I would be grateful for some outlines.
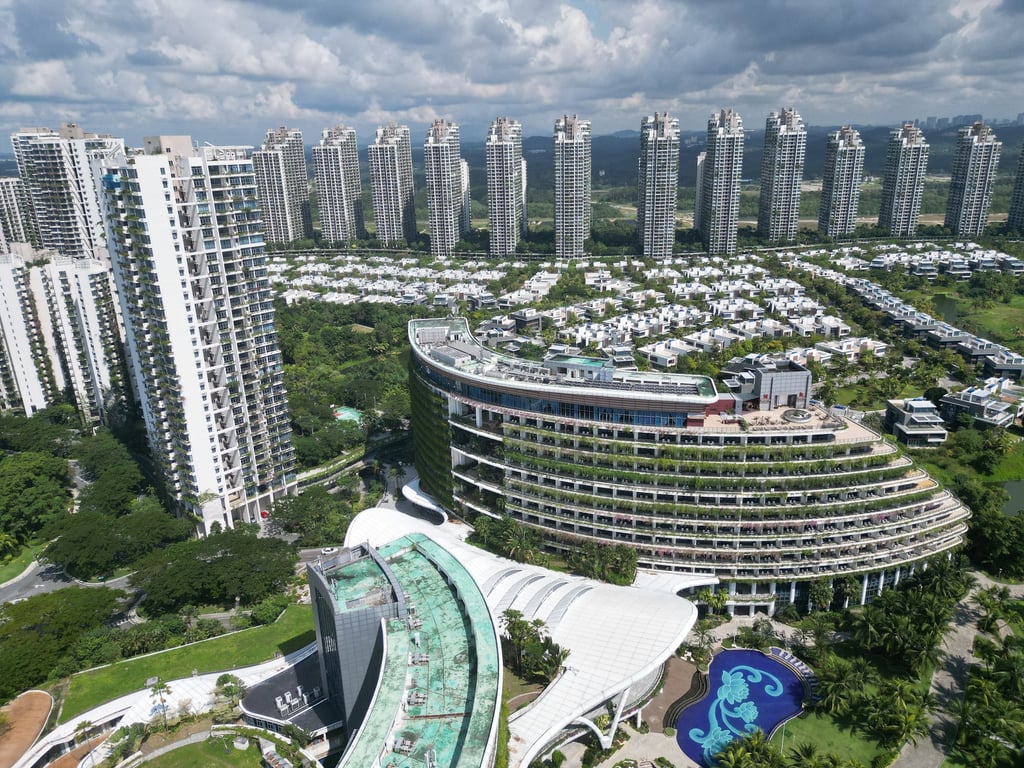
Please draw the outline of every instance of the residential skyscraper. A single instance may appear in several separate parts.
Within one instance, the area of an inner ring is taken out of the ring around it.
[[[110,412],[126,403],[125,371],[109,265],[106,261],[61,256],[52,251],[33,250],[28,243],[14,243],[9,254],[0,255],[0,408],[29,415],[62,399],[69,391],[78,407],[83,426],[92,429],[106,421]]]
[[[59,390],[46,354],[35,301],[30,287],[29,270],[23,256],[4,252],[0,257],[0,412],[13,412],[28,416],[49,405]]]
[[[910,123],[905,123],[902,127],[891,132],[887,151],[886,166],[878,225],[887,230],[890,235],[898,237],[914,237],[918,224],[930,147],[921,130]]]
[[[287,243],[312,237],[312,227],[307,172],[302,132],[282,126],[268,131],[263,147],[252,154],[252,163],[255,170],[257,192],[262,208],[266,242]]]
[[[703,169],[706,156],[706,152],[701,152],[697,155],[696,162],[695,191],[695,197],[693,219],[693,229],[699,233],[701,230],[701,211],[703,188]]]
[[[771,112],[766,120],[761,177],[758,220],[758,235],[771,242],[792,241],[796,239],[799,220],[801,189],[806,150],[807,134],[802,118],[796,110],[786,106],[779,113]]]
[[[679,154],[680,144],[679,123],[676,118],[670,118],[666,113],[642,117],[641,126],[637,208],[637,231],[645,257],[664,258],[672,254],[675,237],[675,227],[679,170]]]
[[[958,236],[980,236],[987,224],[993,187],[997,172],[1002,145],[988,125],[979,121],[959,129],[944,225]]]
[[[554,128],[554,205],[555,249],[557,257],[572,258],[584,255],[584,243],[590,237],[591,223],[591,122],[577,117],[565,115],[556,120]]]
[[[864,144],[858,131],[849,126],[845,126],[837,131],[830,133],[827,141],[818,227],[820,233],[831,238],[853,234],[856,224],[865,152]]]
[[[362,237],[365,233],[361,182],[355,129],[338,125],[322,132],[321,140],[312,150],[319,207],[319,216],[322,240],[329,243],[348,243]]]
[[[164,149],[158,154],[141,154],[108,169],[102,180],[112,263],[121,307],[135,393],[140,400],[151,454],[180,510],[196,516],[203,531],[263,520],[262,511],[295,488],[294,458],[262,228],[251,149],[242,147],[193,146],[177,137],[157,137],[146,141]]]
[[[520,239],[525,232],[525,162],[522,156],[522,128],[520,123],[507,117],[498,117],[490,126],[486,142],[487,180],[490,252],[491,256],[507,256],[515,253]]]
[[[706,155],[701,165],[700,232],[704,246],[710,254],[735,254],[743,160],[744,136],[742,121],[739,115],[730,109],[723,109],[718,113],[712,115],[708,122]]]
[[[1008,226],[1020,230],[1024,230],[1024,146],[1022,146],[1011,201],[1008,219]]]
[[[464,173],[460,149],[459,126],[442,119],[434,121],[426,136],[424,147],[424,154],[428,195],[427,199],[431,242],[431,253],[436,256],[450,255],[465,227],[465,201],[468,194],[468,170]]]
[[[9,243],[24,242],[38,245],[38,232],[30,199],[26,188],[20,177],[0,177],[0,237]]]
[[[12,135],[12,143],[21,179],[25,187],[39,231],[38,244],[42,247],[73,258],[107,258],[104,225],[101,215],[97,189],[95,164],[124,156],[124,139],[86,133],[76,124],[64,124],[56,132],[46,128],[24,129]]]
[[[374,142],[367,148],[371,175],[371,186],[377,239],[386,245],[394,245],[415,240],[418,234],[417,229],[414,202],[414,189],[410,131],[408,126],[391,123],[377,129]]]

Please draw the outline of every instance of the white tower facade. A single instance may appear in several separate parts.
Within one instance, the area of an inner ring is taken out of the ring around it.
[[[44,339],[30,285],[29,270],[23,257],[15,254],[0,254],[0,411],[18,413],[29,416],[50,404],[58,389],[43,343]]]
[[[772,242],[795,241],[798,230],[802,181],[806,150],[807,134],[802,118],[795,109],[787,107],[778,112],[772,112],[766,120],[761,176],[758,222],[758,234],[763,238]]]
[[[268,131],[263,148],[251,154],[256,176],[256,190],[262,206],[266,240],[275,243],[288,243],[301,239],[312,237],[312,226],[309,202],[308,181],[302,132],[282,126]]]
[[[1008,226],[1020,230],[1024,230],[1024,149],[1023,147],[1020,156],[1011,201],[1008,219]]]
[[[987,223],[993,188],[998,169],[1002,143],[998,141],[990,126],[981,122],[977,122],[959,129],[944,224],[958,236],[981,236]]]
[[[829,134],[827,141],[818,227],[820,233],[831,238],[852,234],[856,226],[865,152],[865,148],[858,131],[847,126]]]
[[[414,201],[414,186],[410,131],[408,126],[391,123],[377,129],[374,142],[367,148],[371,175],[371,187],[377,239],[386,245],[395,245],[416,240],[417,230]]]
[[[709,118],[707,132],[707,146],[701,166],[700,200],[700,231],[705,249],[712,255],[735,254],[738,223],[744,146],[744,132],[741,117],[731,109],[724,109]]]
[[[0,177],[0,239],[9,243],[22,242],[38,245],[38,230],[36,226],[32,207],[26,187],[20,177]]]
[[[914,237],[918,225],[929,154],[929,146],[922,131],[911,123],[906,123],[898,129],[891,132],[887,150],[886,165],[878,225],[897,237]]]
[[[584,255],[584,243],[590,236],[592,217],[591,204],[591,122],[577,117],[565,115],[557,119],[554,128],[554,206],[555,248],[557,257],[575,258]]]
[[[73,258],[107,258],[104,225],[100,209],[97,181],[98,164],[124,157],[124,139],[87,133],[75,124],[64,124],[56,132],[46,128],[24,129],[12,135],[12,143],[19,170],[38,228],[38,244],[42,247]]]
[[[463,172],[458,125],[439,118],[434,121],[426,136],[424,147],[429,222],[430,226],[431,252],[434,256],[447,256],[451,254],[465,226],[465,202],[468,195],[468,175]]]
[[[522,128],[520,123],[507,117],[498,117],[490,126],[486,142],[487,179],[490,255],[495,256],[507,256],[515,253],[520,239],[525,231],[525,162],[522,156]]]
[[[676,211],[678,192],[680,136],[678,119],[669,117],[666,112],[642,118],[641,127],[637,209],[637,230],[644,257],[663,258],[672,254],[675,237]]]
[[[295,489],[294,459],[262,228],[251,149],[206,145],[183,156],[170,153],[134,156],[122,165],[109,168],[103,181],[112,263],[126,331],[132,380],[141,405],[152,455],[181,511],[195,515],[203,532],[244,522],[260,522],[272,502]]]
[[[329,243],[349,243],[362,237],[365,233],[363,212],[362,191],[355,129],[338,125],[323,131],[320,142],[312,149],[319,206],[319,214],[322,239]]]

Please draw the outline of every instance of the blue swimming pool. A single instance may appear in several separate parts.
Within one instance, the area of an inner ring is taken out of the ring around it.
[[[800,713],[805,694],[805,688],[800,678],[790,667],[758,651],[736,649],[719,652],[712,661],[709,672],[709,691],[705,696],[684,710],[677,721],[677,742],[684,753],[699,765],[713,766],[713,757],[731,741],[760,729],[769,735],[782,723]]]

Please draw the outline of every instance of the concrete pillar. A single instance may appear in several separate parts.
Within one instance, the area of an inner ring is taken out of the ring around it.
[[[869,574],[864,574],[862,582],[862,591],[861,595],[860,604],[863,605],[866,603],[867,588],[868,584]]]
[[[475,415],[476,425],[479,429],[483,424],[483,408],[480,406],[475,406]]]

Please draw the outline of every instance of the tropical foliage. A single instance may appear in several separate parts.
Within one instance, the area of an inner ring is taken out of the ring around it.
[[[539,619],[527,621],[521,612],[510,609],[501,614],[501,622],[503,637],[503,657],[506,663],[516,675],[525,679],[543,683],[550,682],[560,671],[569,655],[569,649],[564,649],[552,640],[547,630],[546,623]]]

